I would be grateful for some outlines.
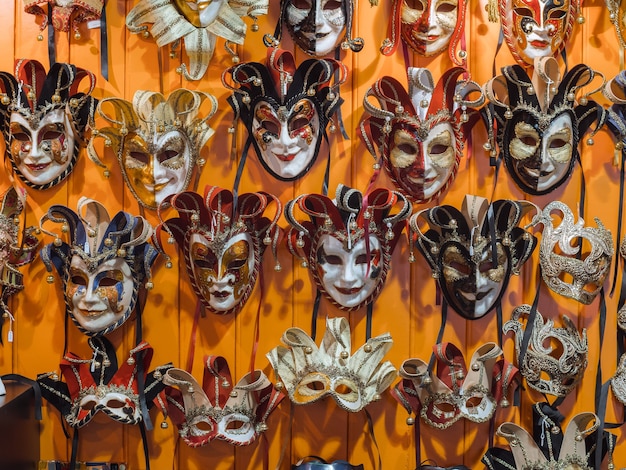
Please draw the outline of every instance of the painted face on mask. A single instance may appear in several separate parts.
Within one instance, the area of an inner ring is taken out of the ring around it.
[[[519,183],[521,188],[534,194],[543,194],[557,188],[568,176],[571,168],[574,163],[574,141],[572,117],[567,113],[563,113],[552,120],[543,132],[531,123],[522,120],[514,124],[513,137],[505,150],[505,161],[509,171]]]
[[[420,139],[417,132],[409,126],[397,127],[390,141],[390,147],[388,159],[388,167],[392,175],[403,191],[421,200],[430,198],[441,190],[449,180],[452,175],[458,159],[456,152],[456,138],[452,126],[448,123],[435,124],[424,139]]]
[[[73,159],[75,150],[75,139],[73,130],[64,109],[56,109],[45,114],[35,127],[19,113],[12,113],[10,121],[10,153],[17,169],[26,180],[35,185],[44,185],[57,179],[67,171]]]
[[[212,243],[201,235],[196,233],[192,235],[190,239],[192,267],[194,278],[209,306],[217,312],[225,312],[233,309],[244,299],[253,287],[251,283],[251,275],[254,269],[254,248],[251,236],[246,233],[237,234],[220,246],[216,243]]]
[[[137,134],[129,135],[124,144],[123,157],[123,170],[131,190],[139,200],[149,207],[157,207],[167,197],[184,190],[188,182],[192,167],[189,139],[185,134],[177,130],[173,130],[162,134],[155,134],[151,142],[147,142]]]
[[[501,246],[497,244],[497,266],[493,264],[491,249],[484,249],[477,259],[469,257],[465,250],[457,245],[451,245],[446,248],[441,257],[443,282],[441,284],[452,304],[453,308],[467,318],[480,318],[490,311],[496,304],[504,288],[504,282],[508,275],[508,259]]]
[[[403,0],[401,15],[401,34],[403,39],[410,47],[423,56],[431,56],[441,53],[447,49],[457,24],[458,14],[458,0]]]
[[[336,302],[346,308],[354,308],[364,303],[375,291],[380,282],[382,269],[382,256],[380,242],[376,237],[370,236],[369,243],[369,269],[368,265],[368,256],[364,239],[358,240],[349,251],[344,248],[344,244],[335,237],[325,234],[320,237],[317,252],[317,275],[325,291]]]
[[[89,333],[98,333],[112,326],[119,327],[130,315],[136,299],[133,277],[129,265],[122,259],[118,258],[107,261],[101,264],[94,270],[89,270],[87,265],[81,257],[74,255],[71,262],[69,278],[66,285],[66,298],[71,306],[71,313],[73,320]]]
[[[324,56],[332,52],[341,40],[346,23],[346,13],[345,0],[287,0],[285,22],[288,30],[297,45],[307,53],[316,56]]]
[[[509,44],[522,61],[532,65],[535,58],[554,56],[564,47],[564,43],[567,39],[571,30],[571,25],[568,26],[568,16],[572,14],[570,10],[572,6],[570,0],[558,1],[550,0],[546,1],[538,0],[512,0],[510,14],[510,29],[513,37]]]
[[[223,4],[228,3],[224,0],[173,0],[174,5],[185,18],[197,28],[205,28],[214,22],[218,16],[219,11]]]
[[[260,150],[260,158],[268,170],[282,178],[288,179],[296,177],[306,171],[314,161],[317,152],[320,127],[318,112],[310,100],[301,98],[291,109],[281,106],[277,110],[266,102],[261,101],[257,104],[252,125],[253,134]]]

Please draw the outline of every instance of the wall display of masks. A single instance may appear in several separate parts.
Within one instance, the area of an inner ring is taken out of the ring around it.
[[[41,427],[41,460],[83,462],[127,462],[128,468],[247,469],[415,469],[520,468],[531,461],[539,468],[626,467],[626,436],[620,427],[600,433],[601,421],[620,424],[626,404],[626,297],[623,195],[626,178],[626,16],[619,2],[488,0],[473,3],[462,0],[132,0],[125,2],[27,0],[3,6],[3,18],[11,18],[0,31],[0,151],[5,152],[0,178],[0,372],[38,380],[46,400]],[[68,431],[81,433],[75,444],[65,438]]]

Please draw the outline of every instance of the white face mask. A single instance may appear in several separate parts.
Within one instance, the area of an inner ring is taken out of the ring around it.
[[[374,293],[381,279],[382,265],[382,252],[379,240],[371,235],[369,239],[369,274],[368,270],[368,260],[365,240],[361,239],[355,242],[350,251],[346,251],[342,242],[330,235],[325,234],[320,237],[317,252],[317,266],[318,276],[324,289],[337,303],[346,308],[353,308],[365,302],[370,295]]]
[[[440,123],[432,127],[424,141],[420,142],[416,134],[406,129],[398,129],[394,134],[390,145],[389,160],[392,173],[401,188],[410,194],[423,199],[430,198],[442,190],[452,175],[457,158],[456,151],[456,139],[452,126],[448,123]]]
[[[262,101],[256,105],[252,126],[252,130],[261,154],[260,158],[269,171],[281,178],[292,179],[304,173],[313,162],[319,150],[319,143],[320,124],[318,112],[312,102],[307,99],[301,99],[289,110],[283,107],[277,110],[267,103]]]
[[[298,46],[311,55],[324,56],[332,52],[341,40],[341,35],[346,23],[344,0],[290,0],[286,8],[286,26]]]
[[[457,24],[458,14],[458,0],[414,0],[410,2],[403,0],[401,15],[403,37],[410,47],[422,55],[427,56],[436,55],[447,49]]]
[[[66,286],[66,298],[71,306],[71,313],[73,320],[89,333],[99,334],[110,327],[118,328],[130,315],[136,299],[133,276],[130,268],[125,260],[118,258],[106,261],[98,266],[95,270],[90,271],[81,257],[74,255],[70,265],[70,274]]]
[[[45,185],[63,176],[70,166],[74,158],[75,148],[75,138],[73,129],[64,109],[55,109],[43,116],[36,127],[32,127],[28,120],[18,113],[12,113],[10,120],[10,131],[11,137],[10,150],[13,161],[18,170],[26,180],[35,185]]]
[[[247,299],[250,292],[254,286],[250,283],[255,267],[254,245],[251,236],[247,233],[239,233],[222,244],[209,242],[203,235],[193,233],[190,239],[190,254],[193,265],[193,274],[195,282],[212,309],[217,312],[226,312],[238,306],[243,299]]]
[[[553,119],[541,136],[532,124],[518,121],[514,129],[514,137],[511,141],[508,148],[508,163],[523,184],[543,193],[558,186],[568,174],[571,167],[574,149],[573,123],[570,114],[564,113]]]
[[[164,199],[185,189],[190,179],[193,169],[190,151],[190,144],[187,135],[178,130],[173,130],[162,134],[154,133],[151,142],[146,142],[139,135],[135,135],[126,140],[124,147],[122,165],[128,184],[137,198],[148,207],[158,207]]]

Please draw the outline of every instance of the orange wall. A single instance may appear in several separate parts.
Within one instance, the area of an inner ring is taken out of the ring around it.
[[[342,112],[351,140],[342,140],[338,134],[331,135],[333,165],[329,187],[332,192],[339,182],[364,190],[371,174],[372,160],[354,131],[363,112],[362,99],[368,87],[382,75],[393,75],[406,84],[402,54],[384,58],[377,50],[386,35],[390,1],[382,1],[376,8],[361,0],[357,6],[354,36],[363,36],[366,45],[361,53],[342,52],[342,59],[351,72],[341,90],[345,101]],[[269,419],[268,437],[271,467],[276,465],[283,447],[286,451],[281,469],[311,453],[331,460],[341,458],[374,469],[378,456],[363,413],[350,415],[328,400],[293,409],[293,426],[289,428],[290,404],[286,399]],[[387,284],[374,306],[373,336],[390,330],[395,343],[388,357],[397,367],[408,357],[428,358],[440,324],[440,309],[435,304],[434,282],[422,257],[409,266],[406,240],[398,243]],[[158,49],[153,41],[128,33],[123,20],[135,1],[109,1],[106,9],[109,21],[110,79],[107,83],[99,73],[99,30],[85,31],[81,40],[58,34],[56,60],[73,63],[97,74],[96,98],[116,96],[131,100],[136,89],[159,90]],[[47,284],[44,265],[38,260],[24,268],[26,289],[11,301],[16,317],[15,342],[0,347],[0,373],[16,372],[34,378],[39,373],[58,369],[64,342],[64,306],[59,283]],[[155,288],[149,293],[144,313],[144,338],[155,347],[153,366],[171,361],[184,369],[196,300],[179,257],[172,251],[174,268],[166,271],[161,260],[153,269]],[[312,280],[284,249],[279,254],[283,270],[275,273],[272,262],[265,262],[266,292],[261,311],[261,335],[256,364],[274,377],[263,354],[279,344],[282,333],[293,324],[309,331],[314,291]],[[220,74],[231,62],[220,39],[206,76],[199,82],[185,82],[174,72],[178,59],[170,59],[167,51],[162,51],[164,93],[179,87],[208,91],[218,98],[219,110],[209,123],[217,132],[203,152],[208,162],[201,176],[198,192],[207,184],[232,188],[237,164],[230,162],[231,109],[226,102],[229,92],[221,86]],[[138,205],[124,185],[118,166],[110,162],[111,176],[108,180],[84,154],[69,179],[54,189],[41,192],[29,189],[26,213],[27,225],[37,225],[40,217],[51,204],[58,203],[74,208],[83,194],[100,201],[113,213],[122,209],[138,215]],[[185,469],[236,469],[261,468],[263,445],[235,448],[221,441],[193,450],[176,440],[174,427],[160,428],[161,417],[154,414],[155,429],[149,435],[152,469],[167,469],[174,463]],[[236,378],[246,373],[252,348],[254,319],[260,295],[257,287],[243,311],[235,317],[209,314],[201,319],[193,372],[198,380],[202,375],[202,356],[206,353],[225,355]],[[598,217],[615,233],[618,204],[618,169],[612,165],[613,144],[608,134],[600,133],[593,148],[582,144],[582,163],[587,185],[586,221]],[[611,78],[620,70],[616,37],[602,0],[592,0],[584,4],[585,24],[577,25],[568,52],[568,64],[586,63]],[[543,289],[538,310],[557,321],[559,312],[566,313],[589,332],[589,366],[582,384],[565,401],[560,410],[569,418],[579,411],[593,411],[595,368],[599,356],[598,299],[586,307]],[[436,460],[441,465],[461,464],[481,469],[480,459],[487,445],[488,425],[460,422],[444,432],[422,425],[422,457]],[[139,430],[99,417],[81,432],[79,460],[124,461],[133,469],[144,468]],[[381,401],[369,407],[384,468],[415,469],[412,428],[405,424],[406,412],[386,393]],[[34,58],[47,65],[47,44],[36,40],[38,29],[33,16],[22,13],[21,2],[1,1],[0,70],[11,71],[17,58]],[[474,80],[482,84],[490,78],[499,25],[488,23],[483,2],[469,2],[467,23],[469,69]],[[482,145],[487,135],[479,128],[474,132],[472,158],[463,160],[455,183],[439,202],[459,206],[467,193],[490,197],[493,187],[493,173]],[[298,194],[319,191],[325,169],[322,157],[304,179],[295,183],[279,182],[266,175],[255,157],[250,156],[242,178],[241,191],[264,190],[275,193],[284,203]],[[468,358],[479,345],[497,338],[495,314],[470,323],[451,312],[443,339],[458,344]],[[41,458],[68,459],[70,446],[61,429],[59,412],[47,406],[41,428]],[[538,258],[537,252],[518,278],[513,278],[503,302],[505,321],[515,305],[532,302]],[[259,19],[259,33],[249,33],[245,46],[238,49],[242,60],[264,61],[263,33],[273,32],[278,15],[279,0],[272,0],[269,15]],[[605,381],[615,370],[616,297],[608,300],[607,330],[601,357]],[[528,198],[542,207],[555,198],[575,209],[579,196],[581,169],[577,166],[568,184],[550,195]],[[496,421],[521,420],[529,429],[530,405],[543,397],[528,389],[524,392],[522,409],[497,410]],[[451,65],[447,57],[428,59],[413,55],[411,66],[429,66],[436,80]],[[133,346],[134,324],[130,322],[111,336],[121,355]],[[502,171],[493,198],[525,198]],[[359,347],[365,336],[365,310],[350,314],[354,346]],[[68,348],[81,355],[89,354],[86,338],[70,324]],[[318,340],[324,332],[323,317],[339,315],[339,311],[323,299],[318,324]],[[498,67],[514,63],[505,46],[495,61]],[[622,411],[612,398],[609,403],[609,420],[620,419]],[[298,62],[306,58],[285,35],[282,46],[294,50]],[[617,452],[615,466],[626,466],[626,452]],[[514,360],[511,338],[504,343],[508,360]],[[384,173],[376,184],[392,187]],[[6,175],[1,174],[2,190],[10,185]],[[246,129],[240,128],[238,145],[240,150]],[[158,223],[154,212],[145,215],[153,223]],[[620,438],[618,448],[626,446]]]

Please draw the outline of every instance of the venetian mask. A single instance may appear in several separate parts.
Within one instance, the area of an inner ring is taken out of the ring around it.
[[[478,114],[473,107],[481,104],[484,98],[479,86],[473,82],[467,82],[460,79],[465,70],[457,66],[445,73],[435,86],[430,70],[423,68],[408,68],[409,92],[396,80],[387,76],[380,79],[368,90],[364,99],[365,113],[359,127],[360,137],[374,157],[381,154],[385,169],[400,191],[418,203],[427,202],[439,196],[453,181],[462,157],[465,137],[478,118]]]
[[[488,98],[494,106],[482,108],[490,125],[490,141],[485,146],[494,158],[498,155],[496,151],[496,141],[508,172],[519,188],[526,193],[536,195],[546,194],[561,186],[568,180],[579,157],[578,146],[583,134],[604,113],[597,103],[580,94],[580,88],[592,82],[596,73],[584,64],[579,64],[566,73],[562,79],[555,59],[550,58],[538,60],[532,77],[528,76],[522,67],[516,65],[502,68],[503,75],[489,82],[486,87]]]
[[[231,191],[213,186],[206,186],[204,196],[190,191],[182,192],[167,200],[180,216],[165,220],[157,228],[157,233],[167,232],[170,243],[176,243],[185,256],[187,271],[199,300],[211,312],[221,314],[236,313],[243,308],[251,294],[259,274],[263,252],[267,246],[271,246],[275,256],[280,230],[276,224],[280,215],[282,207],[278,198],[264,192],[240,194],[236,197]]]
[[[132,33],[138,33],[147,39],[152,34],[159,47],[171,46],[171,55],[176,58],[181,44],[189,63],[180,63],[176,70],[188,80],[199,80],[205,75],[214,52],[218,36],[226,41],[224,46],[235,62],[240,60],[232,44],[243,45],[248,28],[243,18],[251,18],[254,22],[251,27],[252,32],[259,30],[257,22],[258,17],[267,14],[270,0],[140,0],[129,12],[126,18],[126,26]]]
[[[528,260],[536,245],[536,238],[519,225],[528,207],[521,202],[500,199],[490,205],[486,199],[474,196],[466,196],[461,210],[446,205],[424,210],[413,215],[410,222],[412,233],[417,234],[416,247],[428,262],[447,302],[458,313],[469,320],[480,318],[498,306],[512,274],[518,274],[524,262]],[[423,222],[430,228],[424,233],[420,226]]]
[[[104,6],[104,0],[24,0],[24,11],[37,17],[42,33],[51,18],[53,28],[58,31],[68,32],[71,28],[74,32],[75,39],[80,39],[81,35],[79,29],[79,25],[90,21],[99,20]]]
[[[566,0],[562,1],[544,0],[498,0],[499,11],[505,40],[515,60],[524,67],[533,66],[534,60],[538,58],[555,57],[564,49],[572,33],[574,21],[580,8],[581,0]],[[583,16],[578,16],[577,21],[584,22]]]
[[[308,59],[296,68],[293,55],[287,51],[269,48],[267,65],[252,62],[237,65],[227,70],[235,85],[228,83],[223,74],[223,84],[235,92],[227,99],[235,112],[235,119],[241,119],[248,131],[249,137],[263,166],[273,177],[285,181],[292,181],[300,178],[310,169],[317,159],[322,141],[326,135],[327,124],[338,110],[343,100],[332,90],[345,80],[345,67],[339,62],[332,59]],[[333,79],[337,70],[339,79]]]
[[[97,101],[89,95],[95,86],[95,77],[91,73],[69,64],[55,63],[47,74],[39,62],[32,60],[21,60],[17,63],[15,76],[5,72],[0,72],[0,106],[2,118],[0,122],[7,144],[6,151],[15,172],[28,186],[42,190],[54,186],[65,179],[72,171],[84,142],[85,132],[92,122]],[[88,93],[78,92],[79,85],[86,76],[89,81]]]
[[[141,205],[154,210],[168,197],[187,189],[197,166],[199,171],[206,161],[200,157],[200,152],[214,132],[205,122],[217,111],[217,101],[212,95],[178,88],[166,98],[161,93],[142,91],[136,92],[132,104],[119,98],[108,98],[99,103],[98,112],[111,126],[98,129],[97,136],[103,138],[115,152],[127,186]],[[88,147],[89,156],[99,165],[104,166],[92,139]],[[208,103],[206,111],[203,107],[204,103]]]
[[[42,249],[41,256],[49,272],[54,267],[62,279],[68,314],[80,331],[89,336],[105,335],[118,328],[129,318],[136,304],[140,287],[152,288],[150,268],[158,253],[148,242],[152,233],[152,227],[142,218],[120,211],[111,219],[104,207],[96,201],[84,197],[79,200],[77,213],[62,205],[53,205],[42,218],[40,224],[42,230],[56,238]],[[44,228],[50,222],[61,223],[61,235],[55,235]],[[47,282],[54,282],[54,277],[50,275]]]
[[[333,200],[322,194],[308,194],[300,196],[286,204],[285,215],[291,227],[288,236],[288,248],[308,268],[319,290],[335,305],[343,310],[351,311],[373,302],[381,292],[388,273],[392,253],[405,221],[410,215],[410,202],[399,193],[385,189],[374,190],[365,198],[359,191],[340,184]],[[305,221],[300,212],[309,218]]]

